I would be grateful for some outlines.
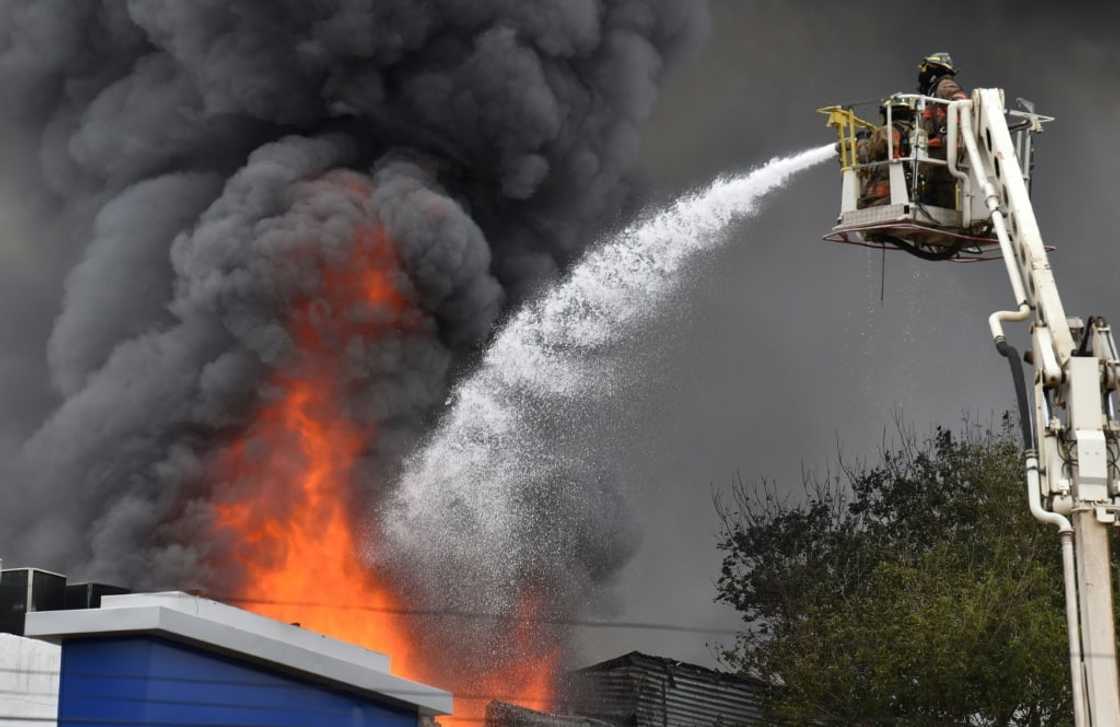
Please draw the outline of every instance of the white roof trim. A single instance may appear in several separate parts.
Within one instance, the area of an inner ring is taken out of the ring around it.
[[[66,579],[66,575],[45,569],[33,567],[15,567],[13,568],[0,568],[0,575],[6,572],[29,571],[38,572],[61,578]]]
[[[101,610],[132,609],[147,606],[155,606],[168,608],[261,636],[277,639],[311,651],[324,650],[332,656],[365,667],[389,673],[390,661],[386,655],[330,638],[321,634],[215,601],[179,592],[114,595],[102,596]]]
[[[403,703],[413,705],[425,715],[449,714],[452,709],[452,696],[448,692],[391,675],[387,656],[291,625],[210,600],[179,592],[105,596],[99,609],[32,612],[25,616],[25,634],[52,642],[74,637],[137,633],[152,633],[269,663],[288,670],[326,679],[345,686],[386,696]]]

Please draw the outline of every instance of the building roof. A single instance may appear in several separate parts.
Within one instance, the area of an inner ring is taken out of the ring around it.
[[[265,664],[293,674],[306,676],[415,707],[424,715],[450,714],[452,707],[451,693],[392,675],[385,655],[224,604],[180,592],[104,596],[100,608],[27,613],[25,624],[25,635],[59,643],[71,638],[149,634],[171,639],[213,651]]]
[[[757,678],[735,673],[716,670],[669,658],[645,654],[637,651],[633,651],[626,654],[573,671],[573,674],[616,669],[623,666],[635,666],[659,669],[667,673],[677,672],[690,674],[702,679],[721,682],[735,682],[762,688],[767,686],[766,682]]]
[[[613,727],[610,723],[575,714],[559,714],[544,712],[512,704],[498,700],[492,700],[487,706],[485,716],[485,727]]]
[[[766,724],[761,710],[766,683],[754,678],[707,668],[663,657],[632,652],[627,654],[571,672],[568,678],[566,708],[570,711],[628,727],[695,727],[699,725],[745,725]]]

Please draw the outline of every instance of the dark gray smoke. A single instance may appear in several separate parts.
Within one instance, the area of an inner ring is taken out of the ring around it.
[[[0,290],[8,321],[0,332],[0,407],[10,418],[0,429],[5,488],[0,553],[9,558],[140,587],[218,587],[237,579],[212,557],[229,543],[210,542],[214,500],[231,484],[215,473],[213,454],[238,435],[270,396],[274,377],[323,364],[292,341],[293,314],[324,297],[323,268],[344,263],[363,230],[381,228],[393,239],[410,308],[407,327],[369,337],[352,334],[336,342],[345,366],[340,397],[356,423],[377,425],[352,488],[356,504],[375,505],[406,453],[437,415],[455,375],[468,365],[502,313],[565,267],[604,225],[613,223],[636,201],[632,182],[641,124],[651,111],[666,65],[697,40],[706,23],[706,2],[688,0],[11,0],[0,5],[0,140],[9,160],[2,172],[6,234]],[[572,562],[546,568],[581,574],[567,582],[603,583],[630,552],[613,522],[591,518],[565,537]],[[379,312],[359,306],[309,319],[327,335],[349,330],[338,321],[374,320]],[[546,599],[561,583],[532,583]],[[616,495],[606,488],[603,502],[613,510]]]

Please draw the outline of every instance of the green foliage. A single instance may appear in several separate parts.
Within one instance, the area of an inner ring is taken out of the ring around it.
[[[731,503],[716,501],[724,524],[720,545],[724,558],[716,596],[742,613],[746,629],[721,655],[727,665],[777,685],[766,697],[772,716],[792,724],[857,725],[1065,725],[1071,723],[1068,658],[1059,541],[1055,531],[1033,520],[1028,511],[1020,452],[1013,427],[1006,417],[1000,431],[976,431],[962,437],[940,429],[925,442],[908,435],[875,466],[841,466],[841,477],[806,482],[804,499],[796,502],[776,497],[772,487],[733,487]]]

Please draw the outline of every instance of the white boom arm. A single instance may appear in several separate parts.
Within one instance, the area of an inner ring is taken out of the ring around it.
[[[962,180],[963,195],[981,194],[1000,244],[1017,306],[1015,310],[993,312],[989,321],[995,344],[1011,363],[1023,418],[1029,506],[1037,519],[1058,526],[1062,537],[1075,717],[1077,727],[1110,727],[1120,724],[1120,714],[1108,536],[1120,510],[1120,426],[1112,396],[1120,390],[1120,363],[1110,329],[1101,317],[1090,317],[1086,325],[1067,319],[1030,200],[1024,172],[1006,120],[1003,93],[997,89],[977,89],[970,99],[949,105],[949,169]],[[1034,427],[1032,431],[1020,356],[1004,337],[1003,322],[1030,320],[1034,377]],[[968,154],[967,180],[956,162],[958,141]],[[964,199],[966,209],[974,200]]]

